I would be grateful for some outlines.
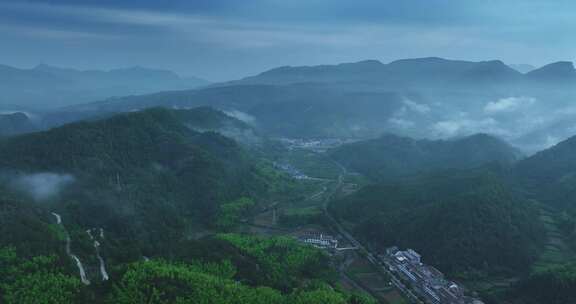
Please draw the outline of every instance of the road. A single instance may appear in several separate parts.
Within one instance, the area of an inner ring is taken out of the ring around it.
[[[337,180],[337,183],[333,191],[325,197],[322,208],[324,214],[330,221],[336,229],[339,234],[354,246],[367,253],[366,258],[372,264],[374,268],[390,277],[391,281],[397,289],[415,303],[424,303],[408,288],[391,272],[379,261],[376,254],[371,251],[364,246],[347,231],[328,211],[328,205],[331,200],[339,191],[342,185],[344,177],[347,173],[347,169],[337,162],[333,160],[333,162],[342,170]]]
[[[96,256],[99,262],[99,266],[101,275],[103,281],[107,281],[109,280],[109,276],[107,272],[105,262],[103,258],[101,257],[100,252],[100,243],[95,238],[92,233],[92,229],[89,229],[86,231],[93,242],[93,244],[95,251]],[[100,232],[99,236],[102,240],[104,237],[103,228],[100,228]]]
[[[74,254],[71,251],[71,240],[66,229],[62,223],[62,219],[60,215],[56,213],[52,212],[52,214],[56,219],[57,225],[59,225],[63,228],[66,233],[66,247],[65,247],[67,255],[76,263],[79,272],[80,278],[82,283],[86,285],[90,285],[90,281],[88,279],[84,268],[82,263],[78,257]]]

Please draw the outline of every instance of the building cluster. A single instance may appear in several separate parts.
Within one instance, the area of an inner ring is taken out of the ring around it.
[[[303,234],[298,238],[301,242],[312,245],[312,246],[323,249],[337,249],[338,245],[338,240],[332,236],[321,233],[312,232],[308,232]]]
[[[290,164],[273,162],[273,164],[275,168],[284,172],[296,179],[309,179],[309,177]]]
[[[343,139],[337,138],[332,138],[310,139],[300,139],[284,138],[279,139],[284,143],[289,150],[299,149],[303,149],[313,151],[318,153],[322,153],[346,143],[352,142],[352,140]]]
[[[386,254],[380,256],[390,271],[401,277],[426,303],[439,304],[483,304],[480,300],[465,295],[464,289],[457,284],[446,279],[442,272],[431,266],[426,265],[421,262],[421,257],[416,251],[409,249],[402,251],[395,246],[386,250]]]

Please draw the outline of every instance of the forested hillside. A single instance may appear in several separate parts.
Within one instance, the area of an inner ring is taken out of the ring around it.
[[[388,180],[410,175],[441,169],[458,168],[470,168],[488,163],[498,163],[502,165],[509,166],[521,156],[520,152],[503,141],[487,134],[479,134],[452,140],[419,140],[388,134],[376,139],[361,141],[344,145],[329,152],[333,158],[351,170],[365,175],[375,180]]]
[[[564,208],[572,209],[576,202],[575,190],[576,166],[576,137],[572,137],[554,146],[519,162],[515,167],[515,173],[520,182],[529,194],[540,200],[559,207]]]
[[[0,248],[0,299],[6,304],[37,303],[59,304],[66,303],[119,303],[126,304],[211,303],[215,304],[230,303],[287,303],[318,304],[322,303],[351,304],[371,304],[375,302],[368,297],[336,290],[328,285],[335,277],[326,266],[327,257],[319,250],[297,244],[294,240],[281,238],[265,239],[226,234],[198,241],[181,243],[182,252],[187,252],[184,259],[157,259],[130,263],[114,268],[113,281],[90,287],[83,286],[77,277],[70,275],[62,265],[57,255],[36,256],[26,259],[9,247]]]
[[[561,266],[553,267],[534,273],[527,279],[517,284],[510,294],[511,303],[530,304],[562,304],[573,303],[576,298],[576,265],[572,263]]]
[[[0,114],[0,136],[7,136],[20,134],[30,132],[37,130],[38,126],[35,125],[27,115],[21,112],[15,112],[17,113],[5,114]]]
[[[240,220],[254,209],[267,207],[268,200],[283,194],[293,183],[247,152],[248,147],[220,134],[232,131],[253,132],[248,125],[212,109],[174,110],[155,108],[98,120],[75,123],[42,132],[6,138],[0,142],[0,221],[0,302],[9,304],[34,303],[199,303],[374,303],[371,298],[334,289],[338,276],[325,253],[286,237],[264,238],[234,234],[214,234],[218,231],[232,231]]]
[[[186,126],[183,119],[191,120],[192,113],[170,111],[162,109],[152,109],[136,113],[124,114],[100,121],[75,123],[44,132],[9,138],[0,143],[1,165],[5,173],[3,179],[16,192],[27,198],[48,203],[53,202],[66,212],[64,216],[79,225],[85,227],[103,227],[111,233],[138,242],[140,250],[161,250],[165,245],[178,240],[194,225],[200,227],[211,224],[219,210],[219,206],[242,196],[266,198],[266,182],[260,174],[255,164],[235,141],[213,132],[198,133]],[[208,129],[215,122],[199,122],[195,125]]]
[[[544,240],[544,231],[539,219],[539,211],[530,203],[517,196],[499,174],[487,169],[475,169],[471,170],[450,170],[427,174],[399,182],[391,182],[369,186],[350,196],[334,202],[330,205],[330,212],[345,222],[350,224],[355,234],[381,250],[389,246],[396,246],[412,248],[422,253],[426,263],[438,266],[442,270],[454,274],[463,274],[469,271],[480,271],[496,273],[519,273],[528,271],[530,265],[537,257]]]

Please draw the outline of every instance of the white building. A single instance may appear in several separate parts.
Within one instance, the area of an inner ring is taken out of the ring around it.
[[[338,240],[331,236],[320,233],[321,234],[315,233],[307,233],[300,237],[299,240],[305,243],[310,244],[318,248],[331,248],[336,249],[338,246]]]

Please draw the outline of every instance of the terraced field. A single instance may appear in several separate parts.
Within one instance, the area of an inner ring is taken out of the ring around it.
[[[562,234],[559,230],[554,215],[554,211],[544,207],[542,207],[541,214],[541,219],[547,230],[547,240],[545,249],[540,258],[533,266],[533,271],[537,271],[552,266],[562,264],[574,259],[574,252],[566,243]]]

